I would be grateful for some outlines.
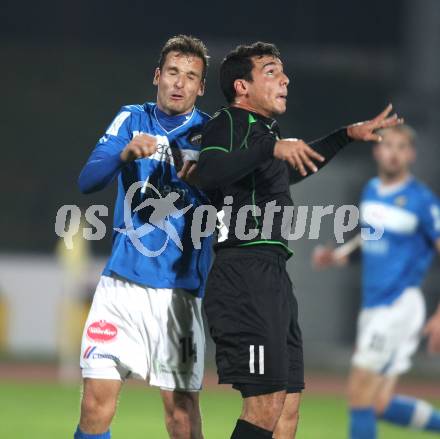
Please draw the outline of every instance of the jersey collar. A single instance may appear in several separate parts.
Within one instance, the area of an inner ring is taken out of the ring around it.
[[[413,176],[409,175],[404,181],[397,183],[389,185],[384,185],[378,178],[377,185],[377,191],[380,196],[388,196],[393,195],[407,187],[412,181],[413,180]]]
[[[153,108],[153,115],[156,122],[161,129],[167,134],[168,134],[172,133],[181,128],[187,124],[193,119],[195,112],[195,108],[194,106],[191,112],[184,122],[180,125],[169,131],[166,130],[160,123],[158,119],[156,111],[157,107],[157,103]]]

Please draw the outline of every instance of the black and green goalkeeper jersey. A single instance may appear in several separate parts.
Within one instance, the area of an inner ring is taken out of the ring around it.
[[[216,191],[215,204],[219,211],[220,229],[216,250],[225,247],[243,247],[261,245],[283,248],[290,254],[287,238],[292,226],[291,216],[286,211],[292,212],[293,202],[290,195],[289,186],[301,181],[304,177],[286,162],[275,158],[273,154],[275,143],[282,137],[276,120],[236,107],[223,108],[205,125],[202,135],[202,146],[198,164],[198,174],[201,188],[208,192]],[[343,128],[319,140],[309,143],[312,148],[325,157],[325,162],[315,164],[320,169],[342,148],[351,141],[347,134],[347,130]]]

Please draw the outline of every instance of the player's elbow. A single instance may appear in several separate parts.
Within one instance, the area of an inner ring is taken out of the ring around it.
[[[97,190],[99,190],[91,183],[90,179],[87,178],[87,174],[83,171],[78,178],[78,187],[81,193],[84,194],[89,194]]]
[[[81,174],[77,182],[79,190],[82,194],[86,194],[90,193],[90,188],[86,185],[84,181],[81,177]]]

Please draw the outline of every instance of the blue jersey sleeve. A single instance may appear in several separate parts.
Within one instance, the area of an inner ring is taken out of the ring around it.
[[[82,193],[89,193],[103,189],[108,184],[116,177],[125,163],[120,159],[120,154],[123,149],[131,140],[131,130],[130,125],[132,114],[126,107],[122,108],[108,128],[104,136],[99,141],[81,172],[78,180],[79,188]]]
[[[440,239],[440,201],[438,197],[426,188],[423,192],[422,198],[423,202],[421,208],[420,215],[421,227],[423,232],[427,235],[429,239],[433,242]]]

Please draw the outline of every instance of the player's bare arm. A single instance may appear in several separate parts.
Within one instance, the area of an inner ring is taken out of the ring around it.
[[[122,151],[120,155],[121,160],[128,163],[137,159],[142,158],[148,157],[152,155],[156,152],[157,148],[157,141],[156,137],[148,134],[143,133],[134,137],[125,147]]]
[[[312,256],[312,264],[315,269],[325,269],[333,266],[338,267],[348,265],[350,255],[360,248],[362,241],[361,235],[360,233],[339,247],[335,248],[320,245],[315,247]]]
[[[440,353],[440,304],[439,304],[435,313],[431,317],[428,321],[424,329],[424,333],[428,338],[428,351],[431,353],[436,354]],[[439,254],[440,254],[440,239],[436,241],[436,247]]]

